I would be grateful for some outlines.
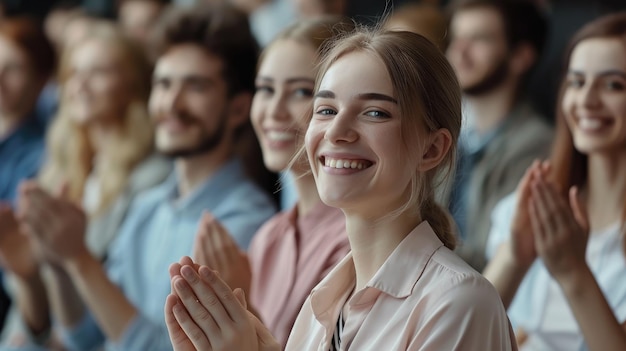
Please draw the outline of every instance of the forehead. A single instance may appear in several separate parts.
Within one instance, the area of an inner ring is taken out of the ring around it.
[[[119,49],[120,48],[105,40],[95,39],[88,39],[76,44],[71,53],[71,61],[73,64],[86,65],[92,65],[102,63],[106,63],[120,59],[121,54]]]
[[[608,70],[617,70],[626,71],[626,44],[623,39],[613,38],[595,38],[581,41],[574,49],[570,58],[569,69],[572,70],[593,73],[597,73]]]
[[[172,78],[197,75],[202,76],[216,78],[220,76],[223,68],[223,61],[215,55],[210,53],[200,46],[195,44],[180,44],[172,47],[159,57],[156,64],[154,72],[155,77],[168,77]]]
[[[319,90],[329,90],[335,93],[338,98],[343,97],[349,98],[355,95],[374,93],[384,94],[395,98],[393,85],[386,66],[381,58],[374,54],[358,51],[343,55],[328,68],[321,80]]]
[[[474,33],[474,32],[489,33],[493,34],[496,33],[504,35],[504,26],[503,19],[498,10],[487,6],[478,6],[465,9],[462,9],[455,13],[451,22],[451,27],[454,34],[459,35]]]
[[[291,76],[300,76],[313,77],[315,73],[315,67],[314,62],[317,54],[315,50],[310,46],[291,39],[284,39],[276,42],[269,47],[265,53],[258,72],[258,76],[269,76],[278,78],[283,77],[288,78]]]

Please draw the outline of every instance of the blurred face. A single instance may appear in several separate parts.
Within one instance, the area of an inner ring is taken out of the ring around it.
[[[314,59],[317,55],[315,50],[311,47],[292,40],[283,40],[273,44],[267,52],[259,69],[256,80],[256,91],[253,101],[251,115],[252,123],[262,148],[264,161],[267,168],[275,172],[285,170],[298,148],[297,136],[304,131],[298,120],[311,108],[312,94],[314,87],[315,74]]]
[[[223,78],[223,61],[195,44],[182,44],[172,48],[158,59],[153,76],[153,85],[150,101],[150,111],[156,125],[156,139],[157,149],[162,153],[176,157],[184,157],[207,152],[220,145],[227,129],[229,103],[227,82]]]
[[[489,8],[475,8],[459,11],[453,16],[450,28],[452,38],[447,52],[447,56],[455,71],[463,92],[468,95],[480,95],[491,91],[499,87],[508,76],[508,51],[503,20],[497,11]]]
[[[81,124],[95,124],[117,122],[121,121],[131,100],[133,94],[129,87],[130,84],[128,78],[130,74],[126,68],[123,56],[119,48],[112,44],[99,40],[88,40],[76,46],[69,59],[69,75],[63,87],[69,115],[75,121]]]
[[[566,81],[566,87],[561,106],[572,134],[575,146],[581,153],[609,153],[617,151],[624,152],[626,145],[626,46],[622,39],[599,39],[586,39],[579,43],[575,48],[570,59]]]
[[[154,1],[144,0],[123,1],[119,10],[119,18],[120,24],[126,33],[131,37],[141,42],[146,41],[151,30],[157,21],[163,7],[158,3]]]
[[[29,112],[33,108],[41,86],[41,82],[37,79],[30,62],[25,53],[17,46],[0,35],[0,115],[10,115],[22,117]]]
[[[392,83],[382,60],[376,56],[361,52],[353,52],[342,57],[331,66],[323,77],[314,99],[314,113],[306,134],[305,142],[310,164],[321,198],[326,204],[346,210],[354,210],[374,216],[385,214],[402,206],[407,200],[411,178],[418,166],[406,154],[401,131],[401,118]]]

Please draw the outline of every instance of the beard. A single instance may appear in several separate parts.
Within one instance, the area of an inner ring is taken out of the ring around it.
[[[463,93],[469,96],[479,96],[486,93],[490,92],[497,88],[507,79],[508,75],[508,60],[504,57],[499,63],[484,76],[481,80],[471,85],[462,88]]]
[[[194,145],[166,150],[158,150],[163,155],[173,158],[187,158],[207,153],[215,149],[223,140],[226,128],[227,115],[225,113],[220,116],[217,127],[211,133],[207,131],[205,126],[197,118],[185,113],[179,115],[179,119],[188,126],[195,125],[200,132],[199,142]]]

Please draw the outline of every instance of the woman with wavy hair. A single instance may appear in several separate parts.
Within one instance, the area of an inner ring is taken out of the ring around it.
[[[67,48],[62,58],[59,76],[61,91],[59,111],[49,131],[47,139],[47,159],[39,178],[39,185],[27,184],[22,186],[21,200],[36,204],[39,198],[47,196],[62,196],[82,205],[88,221],[84,237],[91,252],[104,259],[108,246],[114,238],[134,197],[143,190],[149,188],[165,179],[171,168],[169,161],[153,154],[153,131],[146,105],[150,88],[150,67],[142,51],[115,29],[112,24],[98,23],[86,37]],[[57,294],[72,301],[78,310],[82,307],[66,274],[47,258],[45,252],[24,243],[22,259],[12,261],[16,301],[28,331],[40,335],[50,327],[49,307],[54,311],[56,306],[48,306],[47,294]],[[59,313],[54,316],[61,321],[73,317]],[[34,188],[29,191],[30,196],[25,196],[24,188]],[[32,216],[26,212],[23,216]]]
[[[626,109],[626,12],[598,18],[580,29],[572,39],[566,57],[566,69],[558,101],[557,132],[550,160],[530,167],[514,195],[506,198],[495,208],[489,246],[496,254],[484,273],[499,291],[517,330],[521,350],[584,350],[605,351],[626,349],[626,239]]]

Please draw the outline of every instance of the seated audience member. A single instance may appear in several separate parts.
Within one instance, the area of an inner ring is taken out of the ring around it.
[[[557,116],[557,131],[550,163],[537,164],[528,170],[515,195],[505,199],[495,208],[489,248],[497,252],[484,273],[499,291],[517,330],[521,350],[586,350],[601,351],[626,349],[626,243],[624,236],[626,232],[626,69],[626,13],[622,12],[597,19],[579,30],[573,37],[566,56],[567,68],[561,87]]]
[[[462,0],[452,4],[450,30],[451,40],[447,53],[448,58],[455,69],[464,97],[468,114],[468,121],[463,128],[459,151],[457,173],[453,181],[451,196],[443,196],[443,202],[449,206],[458,228],[461,241],[457,250],[460,256],[479,271],[485,267],[485,248],[490,226],[490,215],[497,202],[513,191],[527,168],[535,158],[542,157],[548,153],[553,131],[543,117],[539,116],[521,94],[524,84],[542,49],[546,27],[545,19],[536,7],[527,1],[477,0]]]
[[[55,264],[52,276],[58,290],[52,293],[52,305],[58,307],[57,321],[66,347],[77,350],[90,350],[104,344],[106,350],[170,350],[172,346],[165,332],[162,307],[170,290],[167,268],[175,257],[191,254],[197,225],[203,211],[208,211],[227,228],[242,249],[246,249],[254,233],[275,211],[272,200],[246,176],[244,166],[233,153],[240,127],[249,119],[249,109],[252,97],[258,48],[251,34],[245,15],[227,6],[216,5],[196,8],[172,13],[163,25],[160,38],[162,50],[155,67],[149,106],[156,129],[156,146],[159,151],[174,158],[175,169],[163,183],[138,197],[132,204],[115,240],[108,249],[106,266],[90,252],[84,242],[85,216],[72,202],[46,194],[35,186],[24,186],[20,211],[30,239],[38,245],[48,261]],[[64,290],[75,287],[86,308],[76,308],[76,300]],[[69,275],[72,285],[60,285],[59,271]]]
[[[42,188],[54,195],[66,183],[67,199],[81,205],[89,220],[84,239],[89,250],[97,259],[103,260],[110,244],[114,239],[131,203],[137,194],[162,182],[171,171],[171,162],[163,157],[154,155],[154,133],[147,110],[151,75],[150,67],[143,53],[119,32],[109,29],[101,32],[92,32],[89,37],[66,50],[60,68],[60,79],[62,98],[59,112],[53,122],[47,137],[47,160],[39,178]],[[45,290],[39,277],[39,267],[46,276],[54,269],[63,277],[63,285],[72,285],[67,276],[55,264],[38,267],[35,255],[30,252],[26,237],[20,236],[25,251],[16,257],[18,241],[0,247],[0,253],[11,264],[14,275],[14,294],[27,331],[37,334],[48,330],[50,324],[46,292],[56,288],[48,285]],[[14,335],[12,343],[21,343]],[[75,304],[83,306],[76,297]],[[46,221],[35,217],[34,221]],[[31,257],[30,263],[25,256]]]
[[[301,119],[310,106],[319,56],[318,51],[324,42],[340,32],[340,28],[349,29],[354,27],[338,17],[326,17],[315,20],[305,20],[290,27],[278,36],[262,53],[256,80],[256,93],[252,102],[251,118],[263,150],[263,158],[267,167],[274,171],[288,170],[293,177],[300,199],[294,207],[275,216],[262,227],[253,239],[247,259],[241,255],[237,246],[219,223],[208,216],[204,220],[199,231],[194,255],[196,260],[215,269],[230,286],[243,288],[247,293],[252,306],[279,341],[284,346],[298,313],[310,291],[349,250],[349,243],[345,231],[345,220],[342,212],[321,202],[307,161],[303,156],[289,168],[289,164],[296,153],[299,139],[306,129]]]
[[[314,93],[313,107],[307,114],[308,127],[305,137],[306,152],[321,200],[329,206],[340,208],[346,216],[346,228],[352,251],[311,291],[295,323],[285,349],[291,351],[334,350],[515,350],[515,342],[505,311],[493,286],[453,252],[455,239],[448,213],[434,201],[434,185],[453,168],[455,148],[461,125],[461,95],[454,72],[441,51],[425,37],[409,32],[371,32],[362,30],[340,40],[323,58]],[[240,289],[234,291],[207,266],[197,266],[187,257],[171,270],[173,291],[165,306],[165,317],[175,350],[281,350],[280,346],[265,327],[245,309],[247,303]]]
[[[43,87],[53,73],[55,66],[55,54],[42,29],[32,20],[25,18],[3,18],[0,22],[0,246],[6,242],[11,231],[16,228],[13,207],[19,182],[36,174],[43,159],[45,127],[36,110],[36,101]],[[4,321],[6,312],[9,306],[9,301],[4,292],[1,268],[6,268],[6,263],[0,256],[0,332]]]
[[[408,3],[401,6],[390,15],[386,20],[384,24],[384,29],[395,30],[404,30],[423,35],[437,45],[442,51],[446,50],[448,38],[447,31],[447,21],[443,12],[437,6],[427,3]]]

